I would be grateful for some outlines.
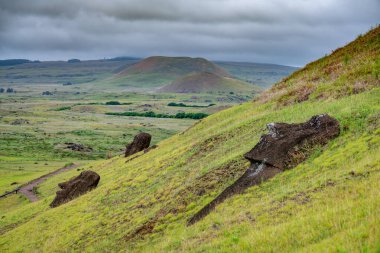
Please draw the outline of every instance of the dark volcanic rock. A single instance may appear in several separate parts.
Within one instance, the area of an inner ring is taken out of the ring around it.
[[[75,143],[65,143],[66,147],[66,148],[70,149],[74,151],[86,152],[90,152],[94,150],[90,147],[87,147],[81,144]]]
[[[338,121],[326,114],[314,116],[307,122],[298,124],[276,123],[271,123],[267,125],[270,134],[262,136],[258,144],[250,151],[243,156],[250,161],[251,165],[241,177],[230,186],[225,189],[222,193],[197,213],[188,221],[188,225],[192,225],[207,215],[220,203],[229,197],[242,192],[247,188],[251,186],[260,184],[265,181],[284,171],[286,169],[290,169],[306,159],[311,147],[315,145],[321,145],[325,144],[331,139],[339,135],[340,130]],[[303,155],[297,155],[301,152]]]
[[[126,148],[125,155],[125,157],[127,157],[145,149],[149,147],[151,139],[151,135],[147,133],[139,133],[139,134],[135,136],[133,142],[129,144]]]
[[[46,91],[42,92],[42,95],[55,95],[51,92],[49,91]]]
[[[18,119],[14,120],[11,124],[12,125],[16,125],[27,124],[31,123],[27,120],[23,119]]]
[[[331,139],[339,135],[340,130],[338,121],[326,114],[314,116],[307,122],[298,124],[276,123],[271,123],[267,125],[269,132],[269,134],[262,136],[258,144],[250,151],[244,155],[245,158],[251,161],[251,163],[256,162],[263,163],[274,166],[280,169],[288,169],[294,165],[292,159],[294,152],[303,147],[318,144],[322,145],[326,143]]]
[[[62,190],[56,192],[56,197],[50,205],[50,207],[56,207],[78,197],[83,194],[97,187],[100,179],[100,176],[96,173],[92,171],[82,171],[80,175],[66,182],[60,183],[58,185]]]

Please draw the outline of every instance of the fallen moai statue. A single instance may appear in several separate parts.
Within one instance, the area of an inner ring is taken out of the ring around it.
[[[151,139],[152,136],[150,134],[142,132],[135,136],[133,142],[126,146],[125,157],[127,157],[143,150],[149,147]]]
[[[248,187],[259,184],[286,170],[294,167],[306,159],[311,147],[317,145],[325,145],[329,140],[334,138],[339,135],[340,131],[339,122],[335,119],[326,114],[321,115],[313,116],[309,121],[298,124],[276,123],[271,123],[267,125],[270,134],[263,135],[260,140],[253,149],[243,156],[251,162],[250,166],[246,171],[238,180],[226,189],[212,201],[198,212],[188,221],[188,225],[192,225],[203,218],[211,212],[217,205],[233,195],[241,193]]]
[[[80,175],[66,182],[60,183],[58,185],[62,190],[56,192],[56,197],[50,205],[50,207],[56,207],[69,201],[97,187],[100,179],[100,176],[96,173],[92,171],[82,171]]]

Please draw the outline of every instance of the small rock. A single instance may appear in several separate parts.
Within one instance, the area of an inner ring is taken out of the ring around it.
[[[27,124],[31,123],[27,120],[23,119],[18,119],[14,120],[11,124],[12,125],[16,125]]]
[[[66,148],[70,149],[74,151],[86,152],[90,152],[94,150],[90,147],[87,147],[81,144],[75,143],[65,143],[66,147]]]

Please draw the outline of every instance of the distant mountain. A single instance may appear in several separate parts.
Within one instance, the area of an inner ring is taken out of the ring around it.
[[[26,63],[30,63],[32,61],[25,59],[7,59],[5,60],[0,60],[0,66],[10,66],[22,64]]]
[[[246,82],[251,83],[266,89],[271,87],[275,83],[288,76],[298,69],[297,67],[288,66],[282,65],[261,63],[241,62],[215,61],[214,63],[222,67],[228,71],[232,76],[238,79]]]
[[[208,72],[217,74],[221,76],[229,76],[229,73],[227,71],[213,63],[203,58],[179,57],[152,56],[143,60],[136,64],[120,72],[119,75],[139,74],[158,73],[165,73],[179,76],[195,72]]]
[[[92,60],[74,61],[75,63],[64,61],[31,61],[23,59],[13,59],[11,60],[4,60],[0,61],[0,83],[34,83],[38,84],[45,83],[60,83],[71,82],[75,84],[83,83],[101,80],[111,76],[117,73],[131,65],[139,61],[137,60],[128,59],[112,60]]]
[[[111,59],[106,59],[106,61],[126,61],[137,60],[141,60],[141,58],[129,56],[118,56],[120,57],[109,58]]]
[[[221,92],[246,92],[253,91],[254,87],[245,82],[229,77],[224,76],[220,76],[216,74],[209,72],[198,72],[182,76],[178,78],[170,84],[163,87],[158,91],[162,92],[183,93],[198,93]],[[255,90],[258,91],[257,87]]]
[[[222,77],[230,77],[230,74],[226,70],[215,64],[203,58],[179,57],[152,56],[124,69],[110,79],[110,82],[119,84],[123,86],[144,87],[158,87],[170,84],[172,82],[178,78],[193,73],[206,72],[213,73]]]
[[[191,73],[207,72],[214,73],[220,76],[232,77],[248,83],[257,85],[265,89],[270,87],[274,83],[289,75],[298,68],[286,66],[269,64],[238,62],[212,62],[202,58],[153,56],[145,59],[127,56],[122,56],[109,59],[91,60],[82,60],[72,64],[66,61],[32,61],[25,59],[14,59],[0,60],[0,82],[25,83],[55,83],[70,82],[78,84],[88,82],[98,82],[102,85],[107,85],[139,87],[161,87],[170,84],[178,78]]]

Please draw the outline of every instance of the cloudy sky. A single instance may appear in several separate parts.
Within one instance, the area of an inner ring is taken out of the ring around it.
[[[345,44],[380,23],[380,0],[60,0],[0,0],[0,59],[15,58],[23,58],[44,60],[76,58],[85,59],[108,58],[118,56],[133,56],[144,57],[154,55],[187,56],[200,56],[215,60],[227,60],[274,63],[299,66],[329,53],[334,49]]]

